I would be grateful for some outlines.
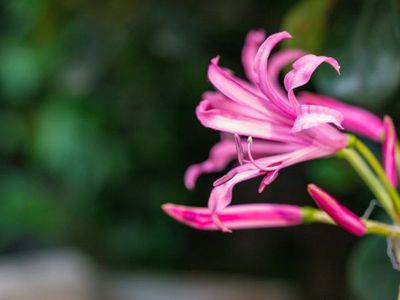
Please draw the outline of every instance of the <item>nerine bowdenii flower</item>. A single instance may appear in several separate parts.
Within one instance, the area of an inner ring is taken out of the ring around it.
[[[233,160],[237,158],[238,165],[216,181],[209,197],[208,208],[191,208],[169,204],[163,208],[173,217],[193,227],[207,229],[220,229],[227,232],[234,228],[255,227],[254,223],[266,228],[268,214],[264,215],[263,222],[256,218],[253,224],[250,219],[254,215],[246,210],[256,211],[257,206],[229,208],[235,184],[263,175],[258,192],[261,192],[278,177],[279,171],[284,168],[304,161],[332,155],[348,145],[348,136],[339,130],[344,128],[379,141],[383,135],[388,136],[384,153],[393,153],[393,135],[388,124],[386,132],[382,121],[374,115],[366,111],[318,94],[302,93],[298,98],[293,90],[308,83],[312,74],[320,64],[327,63],[339,73],[339,64],[334,58],[307,54],[299,50],[284,50],[271,55],[272,50],[280,41],[292,37],[285,31],[266,37],[263,31],[250,31],[246,38],[242,53],[242,62],[247,80],[236,77],[233,72],[220,66],[218,56],[212,59],[208,69],[208,78],[217,91],[206,91],[195,112],[202,125],[221,132],[221,140],[211,149],[208,160],[189,167],[185,175],[185,184],[188,189],[193,189],[199,176],[204,173],[221,171]],[[284,90],[280,85],[279,76],[284,67],[293,62],[292,68],[283,79]],[[193,219],[187,218],[188,212],[192,213]],[[230,219],[232,215],[236,216],[236,223]]]
[[[236,151],[239,165],[217,180],[209,198],[209,208],[214,221],[223,229],[227,229],[218,218],[218,213],[230,204],[232,197],[232,188],[238,183],[259,176],[263,176],[259,190],[260,192],[277,177],[280,169],[300,162],[330,155],[335,153],[347,145],[348,137],[337,129],[342,127],[343,115],[337,110],[321,105],[302,104],[297,99],[294,90],[308,83],[314,70],[322,63],[329,63],[339,74],[339,66],[336,60],[330,57],[306,54],[298,50],[288,50],[276,53],[270,58],[272,49],[282,40],[291,37],[286,31],[269,36],[266,40],[262,31],[252,31],[247,36],[242,55],[242,62],[249,81],[245,81],[234,76],[232,72],[219,66],[219,57],[212,59],[208,69],[208,78],[217,91],[204,93],[203,98],[196,110],[197,117],[204,126],[226,133],[232,134],[232,138],[226,138],[213,147],[221,154],[229,154],[221,158],[214,150],[206,162],[192,166],[188,169],[185,178],[187,188],[193,188],[197,178],[202,172],[221,171],[232,159]],[[284,78],[285,92],[278,82],[280,72],[284,66],[294,61],[293,68]]]

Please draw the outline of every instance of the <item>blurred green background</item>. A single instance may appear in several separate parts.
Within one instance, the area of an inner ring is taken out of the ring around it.
[[[307,88],[371,109],[381,116],[389,112],[398,122],[400,69],[400,4],[394,0],[337,1],[333,0],[271,1],[252,0],[182,1],[143,0],[85,1],[15,0],[0,2],[0,252],[5,253],[65,246],[78,247],[109,268],[200,271],[247,274],[286,280],[298,287],[304,299],[379,299],[379,292],[395,293],[391,284],[400,278],[396,273],[391,272],[383,240],[364,239],[351,254],[358,239],[339,229],[321,225],[281,229],[238,231],[231,235],[215,232],[199,232],[185,227],[168,218],[160,209],[162,203],[169,202],[205,206],[213,181],[222,174],[201,177],[194,193],[184,189],[183,176],[186,167],[207,157],[209,148],[218,140],[218,134],[202,127],[193,113],[203,91],[212,88],[205,77],[209,59],[220,53],[223,64],[241,75],[240,52],[247,30],[262,28],[269,34],[285,29],[295,37],[282,47],[299,47],[317,54],[335,56],[342,65],[342,75],[337,78],[323,66],[314,76],[313,82]],[[284,170],[278,180],[260,196],[256,191],[257,182],[242,184],[236,188],[235,202],[269,202],[313,205],[306,193],[306,184],[313,181],[331,191],[348,206],[362,216],[372,197],[345,163],[332,159],[323,159]],[[372,278],[392,277],[376,288],[368,274],[376,274]],[[381,146],[370,144],[378,154]]]

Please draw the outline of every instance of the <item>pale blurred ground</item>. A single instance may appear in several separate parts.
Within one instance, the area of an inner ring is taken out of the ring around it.
[[[294,289],[283,282],[261,280],[261,279],[201,273],[162,273],[142,272],[120,273],[103,271],[82,254],[71,250],[62,250],[44,253],[28,253],[24,255],[5,257],[0,261],[0,300],[7,300],[189,300],[240,300],[244,299],[261,300],[269,299],[274,300],[296,300]]]

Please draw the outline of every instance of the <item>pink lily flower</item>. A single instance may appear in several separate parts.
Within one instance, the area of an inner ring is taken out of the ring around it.
[[[396,157],[396,147],[397,137],[394,125],[392,119],[388,116],[384,116],[384,132],[383,155],[383,163],[385,172],[389,180],[394,187],[396,187],[398,182],[397,176]]]
[[[223,230],[229,230],[219,218],[219,213],[231,203],[233,187],[238,183],[261,175],[265,176],[259,188],[260,192],[277,177],[280,169],[301,162],[333,154],[347,145],[349,138],[335,127],[342,128],[343,114],[326,106],[302,104],[297,100],[294,89],[306,84],[317,67],[324,62],[329,63],[339,74],[339,66],[336,60],[330,57],[307,54],[299,57],[302,53],[296,49],[275,54],[269,61],[270,54],[276,44],[291,36],[285,31],[270,36],[260,46],[262,32],[249,32],[243,51],[243,63],[249,82],[237,78],[229,71],[218,65],[219,58],[214,58],[208,68],[208,77],[218,92],[206,92],[196,111],[197,117],[204,126],[226,133],[234,134],[239,165],[215,182],[215,186],[209,197],[209,208],[214,222]],[[212,154],[206,162],[190,167],[185,177],[186,186],[192,189],[199,174],[221,169],[227,165],[233,156],[228,150],[233,150],[231,146],[223,148],[229,155],[223,159],[217,159]],[[295,59],[293,69],[285,76],[284,84],[287,94],[282,89],[278,83],[279,72],[283,66]],[[267,141],[276,145],[274,153],[261,145]],[[249,137],[245,153],[242,137]]]
[[[219,215],[220,220],[230,228],[236,229],[265,228],[295,226],[303,223],[303,212],[301,207],[291,205],[277,204],[251,204],[247,205],[233,205],[224,209]],[[163,210],[174,219],[196,229],[203,230],[219,230],[220,228],[216,225],[208,208],[193,207],[171,204],[167,203],[162,206]]]
[[[299,101],[302,103],[312,105],[321,105],[340,111],[344,117],[342,124],[345,130],[359,134],[377,142],[381,142],[384,131],[384,126],[382,120],[374,114],[364,109],[348,104],[339,101],[327,96],[306,92],[302,92],[299,97]]]
[[[334,222],[348,231],[358,236],[364,235],[367,231],[366,226],[362,220],[346,208],[341,205],[330,195],[326,192],[320,188],[313,184],[308,184],[308,191],[311,196],[315,201],[319,207],[329,215],[334,221]]]

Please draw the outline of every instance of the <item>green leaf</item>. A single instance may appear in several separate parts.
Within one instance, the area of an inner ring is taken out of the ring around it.
[[[357,2],[345,3],[335,10],[333,22],[324,54],[335,57],[341,65],[341,77],[337,75],[326,67],[322,68],[321,72],[315,78],[315,83],[318,90],[323,93],[335,96],[341,99],[370,106],[378,106],[395,93],[400,81],[400,19],[398,14],[399,6],[395,0],[380,1],[374,0],[369,0],[360,5],[353,5]]]
[[[330,8],[333,2],[332,0],[304,0],[299,2],[288,12],[283,21],[282,28],[293,35],[293,39],[284,42],[284,47],[289,48],[297,48],[312,52],[318,52],[325,37],[327,21],[327,16]]]
[[[357,299],[368,300],[397,299],[400,277],[400,272],[394,270],[387,255],[387,244],[385,239],[381,237],[371,237],[362,241],[354,251],[351,258],[349,272],[350,285],[357,298]]]

